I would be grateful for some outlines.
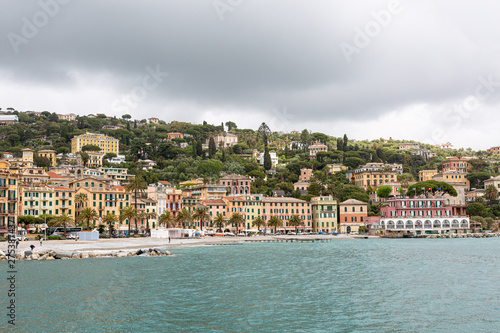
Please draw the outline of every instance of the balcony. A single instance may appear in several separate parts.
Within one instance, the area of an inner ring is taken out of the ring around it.
[[[17,198],[15,197],[10,196],[12,197],[8,197],[8,201],[17,201]]]
[[[9,185],[7,183],[1,182],[0,184],[0,188],[5,189],[9,188]]]

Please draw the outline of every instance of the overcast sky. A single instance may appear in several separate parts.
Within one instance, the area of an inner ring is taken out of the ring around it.
[[[231,120],[241,128],[256,128],[265,121],[273,131],[309,130],[361,140],[379,138],[410,139],[435,144],[450,142],[457,147],[484,149],[500,145],[500,60],[500,2],[493,0],[421,0],[415,1],[333,0],[196,0],[95,1],[44,0],[40,1],[1,1],[0,9],[0,107],[61,113],[122,115],[127,113],[138,119],[154,116],[166,121],[206,122],[217,124]]]

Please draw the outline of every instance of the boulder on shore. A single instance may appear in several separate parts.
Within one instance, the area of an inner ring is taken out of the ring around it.
[[[56,254],[53,256],[52,255],[50,256],[55,258],[55,259],[70,258],[72,257],[73,252],[65,251],[59,251],[54,253]]]

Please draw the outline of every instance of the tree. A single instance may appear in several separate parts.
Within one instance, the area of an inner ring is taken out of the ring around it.
[[[322,190],[324,189],[322,185],[319,183],[311,183],[307,190],[309,195],[317,196],[321,195]]]
[[[470,182],[470,184],[476,188],[483,188],[484,186],[484,181],[491,178],[491,173],[485,172],[474,172],[472,173],[467,174],[467,178]]]
[[[384,186],[380,186],[377,190],[377,196],[381,198],[387,198],[392,192],[392,187],[387,185],[382,185]]]
[[[78,216],[78,221],[85,222],[87,222],[87,230],[90,230],[90,221],[94,222],[96,220],[99,218],[96,212],[96,211],[91,208],[86,208],[82,210]]]
[[[117,218],[119,217],[114,214],[108,212],[102,219],[103,224],[108,225],[110,237],[112,234],[112,230],[114,229],[114,225],[119,219]]]
[[[283,223],[281,219],[280,219],[276,216],[272,216],[269,220],[268,224],[266,224],[270,227],[274,227],[274,234],[276,234],[277,230],[278,227],[282,227]]]
[[[288,226],[296,227],[296,233],[298,233],[298,228],[300,225],[304,225],[304,223],[302,220],[299,215],[292,215],[289,220],[288,224],[290,225]]]
[[[355,185],[345,185],[340,192],[340,201],[342,202],[349,199],[354,199],[365,202],[369,202],[369,195],[361,188]]]
[[[168,228],[175,225],[173,216],[172,215],[170,211],[165,211],[165,213],[161,214],[158,219],[158,223]]]
[[[121,116],[123,117],[122,118],[126,120],[128,120],[132,118],[130,114],[125,114]]]
[[[344,134],[343,141],[343,149],[341,150],[346,151],[348,150],[348,138],[346,134]]]
[[[236,227],[236,232],[238,235],[239,231],[239,226],[244,223],[245,220],[244,220],[243,216],[237,213],[234,213],[231,217],[229,221],[229,223],[234,224]]]
[[[223,229],[226,224],[226,222],[224,218],[221,214],[217,214],[217,217],[214,219],[213,224],[214,225],[216,226],[216,231],[220,230],[221,232],[225,231]]]
[[[147,185],[142,176],[137,175],[137,176],[132,179],[126,187],[126,191],[135,193],[134,194],[135,208],[136,212],[138,207],[137,204],[138,194],[142,192],[147,189]],[[138,214],[134,217],[135,225],[135,230],[137,234],[137,220]],[[129,226],[130,228],[130,223]]]
[[[90,144],[91,145],[85,145],[80,149],[85,152],[88,151],[100,152],[101,150],[101,148],[99,146]]]
[[[485,190],[485,194],[484,195],[485,199],[489,201],[494,200],[498,198],[498,190],[493,185],[489,185]]]
[[[37,167],[41,167],[42,168],[51,166],[50,160],[46,157],[40,156],[37,154],[35,154],[33,160]]]
[[[82,162],[84,166],[87,165],[88,160],[89,162],[90,156],[85,152],[81,152],[83,151],[79,152],[80,155],[82,159]]]
[[[232,131],[230,130],[235,129],[237,128],[237,125],[233,122],[231,121],[229,121],[225,123],[226,126],[228,131]]]
[[[362,158],[356,157],[349,157],[345,159],[344,164],[352,169],[356,169],[357,168],[361,165],[365,164],[365,162]]]
[[[480,216],[484,217],[488,215],[486,207],[483,204],[479,203],[469,203],[469,204],[466,209],[467,214],[470,216]]]
[[[87,195],[84,193],[79,193],[75,195],[76,211],[77,212],[76,217],[78,217],[78,213],[83,207],[84,203],[86,203],[88,199]]]
[[[157,217],[157,216],[156,212],[145,212],[147,211],[140,213],[138,217],[141,219],[146,219],[146,233],[148,233],[150,232],[149,223],[149,219],[153,219]]]
[[[188,223],[189,224],[189,226],[193,219],[190,213],[186,208],[182,208],[182,210],[179,214],[176,219],[177,222],[181,223],[181,224],[184,228],[186,223]]]
[[[262,219],[260,215],[258,217],[253,220],[252,225],[253,226],[258,228],[258,229],[260,233],[260,227],[261,227],[266,224],[265,223],[263,219]]]
[[[407,195],[412,197],[416,195],[420,195],[420,194],[429,192],[433,193],[437,191],[440,191],[444,193],[447,193],[452,196],[456,197],[457,193],[453,186],[445,182],[441,182],[432,180],[423,181],[413,184],[408,187]]]
[[[269,151],[266,144],[264,154],[264,163],[263,165],[265,170],[268,171],[272,168],[272,163]]]
[[[215,141],[213,137],[210,137],[209,142],[209,157],[212,158],[215,154],[217,149],[216,146]]]
[[[64,235],[66,238],[66,227],[74,222],[74,220],[67,214],[62,214],[62,215],[57,217],[50,222],[51,226],[63,226],[64,228]]]
[[[128,220],[128,232],[127,236],[130,237],[131,233],[131,223],[132,219],[136,219],[137,215],[137,211],[131,206],[126,206],[126,207],[120,210],[120,217],[119,215],[120,225],[124,220]]]
[[[207,209],[206,208],[198,207],[194,212],[192,218],[196,220],[199,220],[200,230],[203,231],[203,222],[207,221],[210,219],[210,215],[207,213]]]
[[[270,129],[267,124],[263,122],[259,127],[258,132],[258,137],[262,139],[263,142],[265,147],[267,148],[268,142],[268,138],[271,134],[272,133]]]

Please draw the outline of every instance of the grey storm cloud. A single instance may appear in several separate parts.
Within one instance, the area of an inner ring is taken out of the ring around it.
[[[98,1],[41,0],[37,2],[4,1],[0,5],[0,72],[4,80],[32,85],[68,89],[75,83],[69,72],[75,71],[90,76],[105,73],[107,78],[103,88],[112,90],[118,95],[128,93],[147,72],[145,68],[158,66],[169,75],[148,99],[148,103],[159,105],[163,103],[188,102],[196,108],[218,108],[231,110],[237,119],[237,110],[269,110],[277,106],[286,106],[297,124],[315,118],[319,121],[373,119],[389,111],[419,103],[441,104],[462,99],[473,93],[479,77],[498,74],[500,22],[497,18],[500,8],[500,3],[492,0],[395,1],[265,0],[134,1],[126,0]],[[38,31],[27,38],[23,35],[27,22],[33,24]],[[42,11],[51,14],[44,25]],[[487,103],[498,102],[498,98],[491,98]],[[393,6],[398,8],[397,13],[390,13]]]

